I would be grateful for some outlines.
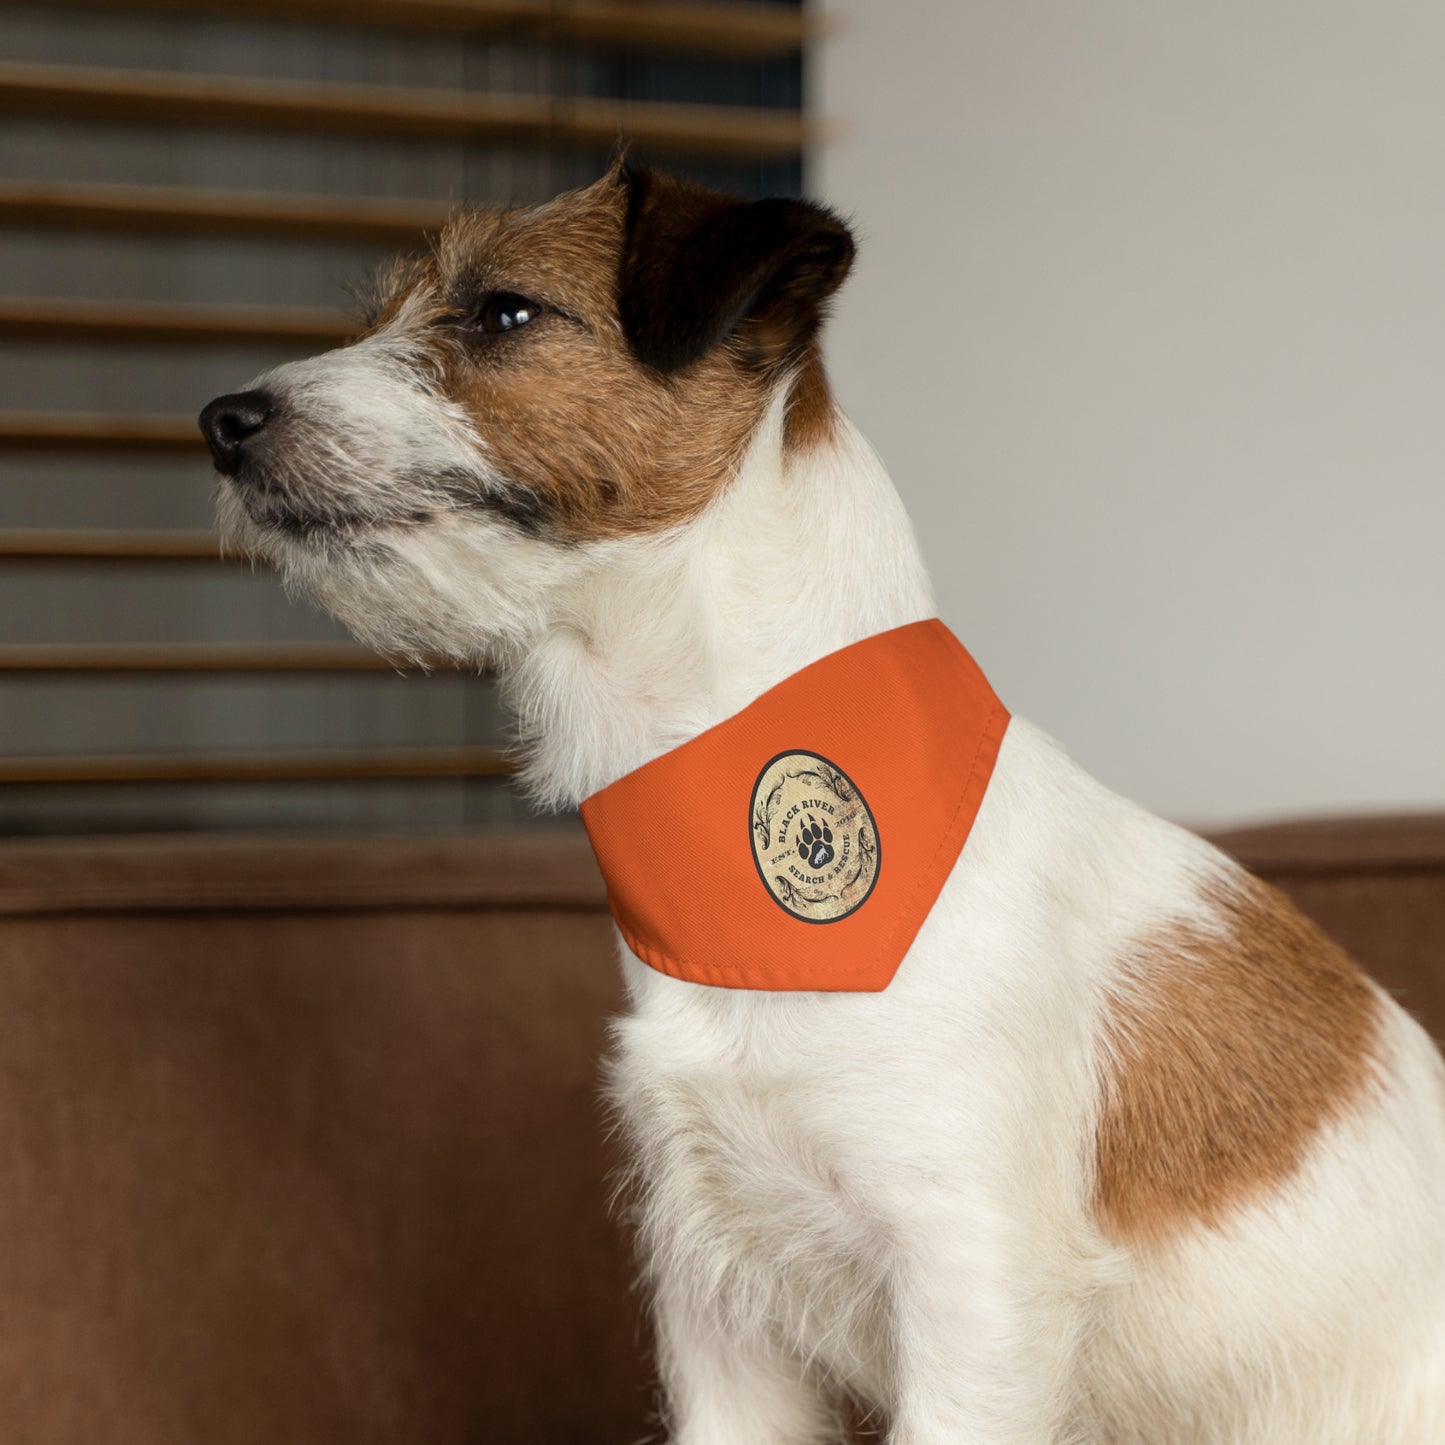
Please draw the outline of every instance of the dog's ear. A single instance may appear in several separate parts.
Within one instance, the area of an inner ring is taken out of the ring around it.
[[[627,192],[627,210],[618,284],[619,315],[625,337],[639,360],[665,374],[680,370],[735,334],[747,359],[762,366],[790,361],[800,354],[823,320],[827,301],[847,274],[856,248],[847,226],[828,209],[802,201],[780,198],[748,202],[625,165],[618,175]]]

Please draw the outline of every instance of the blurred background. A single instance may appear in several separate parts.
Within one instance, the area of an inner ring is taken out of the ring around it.
[[[808,183],[855,216],[864,244],[830,332],[829,360],[842,402],[882,452],[912,512],[939,587],[942,610],[1012,709],[1047,728],[1102,781],[1164,815],[1199,826],[1308,814],[1439,808],[1445,796],[1445,138],[1445,9],[1415,0],[1178,4],[830,0],[835,26],[817,49],[809,100],[837,126],[837,139],[811,152]]]

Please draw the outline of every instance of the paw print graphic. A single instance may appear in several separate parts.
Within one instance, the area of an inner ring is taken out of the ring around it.
[[[806,823],[799,829],[798,840],[799,853],[808,867],[815,870],[823,868],[835,857],[832,846],[833,836],[825,821],[822,825],[809,813]]]

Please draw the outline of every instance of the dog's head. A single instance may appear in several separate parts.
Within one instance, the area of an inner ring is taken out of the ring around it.
[[[814,341],[828,299],[848,270],[854,249],[847,227],[826,209],[791,199],[745,202],[620,164],[595,185],[531,209],[463,211],[452,219],[430,255],[397,264],[381,282],[367,329],[356,341],[320,357],[279,367],[204,408],[200,423],[217,465],[222,528],[232,544],[272,560],[364,637],[392,651],[480,656],[509,648],[541,614],[537,596],[621,541],[676,529],[695,517],[725,488],[780,386],[789,387],[787,436],[796,447],[818,442],[828,431],[831,408]]]

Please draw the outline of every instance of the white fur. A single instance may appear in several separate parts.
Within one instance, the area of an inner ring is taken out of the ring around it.
[[[632,1011],[617,1024],[611,1091],[636,1152],[647,1272],[653,1286],[672,1438],[679,1445],[804,1445],[833,1439],[844,1391],[874,1404],[888,1417],[893,1445],[1420,1445],[1445,1440],[1445,1095],[1434,1047],[1391,1002],[1378,1097],[1319,1137],[1305,1166],[1284,1190],[1243,1207],[1225,1230],[1188,1232],[1173,1249],[1147,1256],[1110,1243],[1091,1216],[1093,1128],[1099,1106],[1100,1014],[1132,939],[1172,919],[1208,919],[1200,888],[1232,869],[1212,848],[1106,792],[1026,722],[1013,721],[968,846],[890,988],[879,994],[774,994],[704,988],[655,973],[622,949]],[[789,458],[781,441],[781,391],[733,482],[699,519],[669,535],[561,548],[472,513],[441,514],[425,527],[383,529],[362,549],[263,535],[232,506],[230,522],[367,638],[389,647],[498,659],[521,726],[530,784],[546,802],[568,805],[720,720],[802,666],[861,637],[934,614],[932,595],[907,519],[877,457],[846,423],[832,444]],[[369,399],[380,430],[484,464],[484,446],[422,386]],[[270,385],[314,387],[319,372],[282,368]]]

